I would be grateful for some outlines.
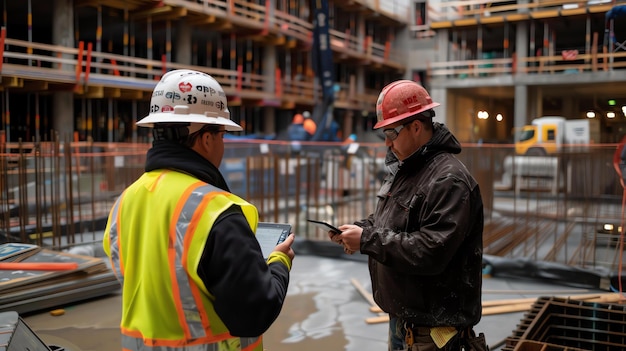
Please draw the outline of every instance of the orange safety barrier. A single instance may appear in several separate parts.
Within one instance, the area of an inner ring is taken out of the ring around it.
[[[391,44],[390,41],[386,41],[385,45],[384,58],[386,60],[390,59],[389,58],[390,48]]]
[[[120,76],[120,73],[117,67],[117,63],[115,59],[110,59],[111,64],[113,65],[114,69],[113,69],[115,77],[116,76]]]
[[[275,73],[275,93],[277,97],[281,97],[282,95],[282,89],[281,72],[280,68],[276,68]]]
[[[90,69],[91,57],[92,48],[93,44],[90,42],[89,44],[88,42],[87,55],[86,61],[85,76],[85,84],[88,84],[89,78]]]
[[[85,42],[81,41],[79,43],[77,59],[76,72],[76,83],[74,91],[79,89],[80,80],[80,76],[82,72],[83,53],[84,47],[84,43]]]
[[[162,75],[165,75],[167,72],[167,57],[164,53],[161,57],[162,69]],[[160,80],[160,77],[155,77],[155,80]]]
[[[370,46],[371,36],[366,36],[364,41],[363,42],[363,50],[364,52],[368,52],[369,51],[368,49]]]

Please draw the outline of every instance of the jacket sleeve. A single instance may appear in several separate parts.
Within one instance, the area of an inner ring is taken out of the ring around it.
[[[373,226],[374,224],[374,219],[373,214],[370,214],[367,218],[359,220],[354,222],[354,225],[356,225],[363,228],[364,227]]]
[[[260,247],[239,206],[233,206],[219,216],[212,228],[197,272],[207,288],[215,297],[214,308],[233,336],[244,337],[254,337],[262,335],[271,325],[279,315],[286,295],[289,281],[289,268],[279,261],[268,265],[263,257]]]
[[[361,240],[361,251],[377,261],[396,270],[407,274],[434,275],[442,273],[461,245],[471,229],[471,216],[470,191],[467,185],[456,177],[446,177],[437,181],[437,186],[427,195],[423,209],[419,216],[421,224],[418,232],[395,232],[391,229],[372,226],[364,228]]]

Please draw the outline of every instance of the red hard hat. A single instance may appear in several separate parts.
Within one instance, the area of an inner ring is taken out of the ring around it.
[[[399,80],[389,84],[383,88],[379,96],[376,104],[377,122],[373,129],[378,129],[395,123],[440,105],[439,103],[433,102],[429,94],[422,86],[415,82],[410,80]]]

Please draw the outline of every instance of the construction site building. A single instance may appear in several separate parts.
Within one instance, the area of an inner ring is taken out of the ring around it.
[[[204,71],[215,77],[225,89],[233,119],[245,128],[243,135],[277,137],[284,131],[295,113],[312,111],[321,93],[311,52],[314,41],[314,10],[319,1],[295,0],[124,0],[28,0],[4,2],[1,35],[2,77],[0,98],[3,117],[2,129],[6,141],[50,140],[52,132],[62,138],[115,142],[149,140],[148,130],[137,129],[134,122],[148,113],[151,91],[162,74],[173,69],[189,68]],[[378,92],[389,81],[403,77],[406,70],[406,51],[397,37],[406,37],[408,0],[372,1],[330,1],[327,5],[329,42],[333,52],[334,86],[334,119],[341,127],[340,138],[370,130],[375,118],[374,109]]]
[[[513,141],[513,130],[529,123],[532,119],[544,116],[563,116],[569,119],[587,118],[593,116],[601,120],[602,142],[618,142],[626,129],[626,1],[602,0],[587,1],[551,0],[486,1],[482,0],[452,1],[414,0],[409,33],[412,38],[407,60],[411,76],[415,78],[426,77],[429,90],[434,100],[443,103],[437,111],[461,141],[508,142]]]
[[[138,130],[133,122],[147,114],[151,89],[162,74],[170,69],[187,68],[202,70],[214,76],[225,88],[234,120],[244,126],[243,136],[280,138],[294,114],[314,110],[322,93],[314,59],[316,6],[323,2],[328,8],[328,42],[333,52],[334,94],[333,118],[340,126],[340,139],[354,133],[363,140],[381,140],[369,138],[375,117],[375,101],[381,88],[394,79],[407,78],[421,82],[441,105],[437,110],[437,119],[446,123],[462,142],[512,142],[514,130],[540,116],[553,115],[576,119],[593,114],[601,120],[602,142],[617,142],[626,131],[626,70],[626,1],[521,0],[517,1],[379,0],[326,1],[298,0],[140,0],[118,1],[91,0],[8,1],[3,4],[1,87],[2,128],[8,141],[47,139],[53,131],[76,140],[117,141],[148,141],[147,130]]]

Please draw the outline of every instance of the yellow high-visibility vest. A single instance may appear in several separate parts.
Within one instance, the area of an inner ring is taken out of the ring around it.
[[[255,207],[239,197],[180,172],[165,170],[157,170],[145,173],[121,194],[110,212],[103,240],[104,250],[109,257],[114,271],[122,284],[123,296],[123,312],[121,321],[122,343],[123,350],[171,351],[175,350],[196,351],[263,351],[262,338],[243,338],[233,337],[215,311],[212,303],[214,299],[198,275],[197,270],[211,228],[218,216],[234,204],[240,206],[253,232],[257,231],[258,213]]]

